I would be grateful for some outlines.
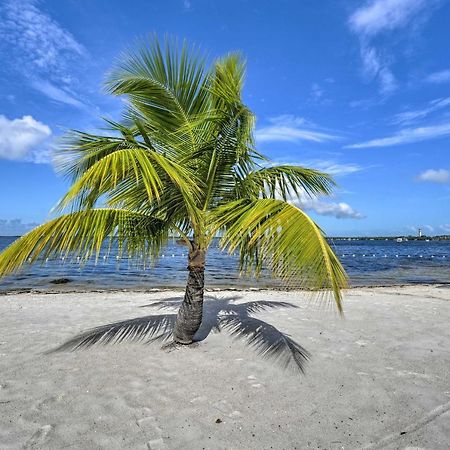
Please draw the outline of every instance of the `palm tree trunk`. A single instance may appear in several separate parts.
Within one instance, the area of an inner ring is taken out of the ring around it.
[[[201,326],[203,310],[204,286],[205,256],[205,251],[199,249],[197,245],[192,242],[193,250],[189,251],[188,262],[188,278],[183,302],[182,303],[178,312],[173,334],[173,338],[174,342],[182,344],[191,344],[195,334]]]

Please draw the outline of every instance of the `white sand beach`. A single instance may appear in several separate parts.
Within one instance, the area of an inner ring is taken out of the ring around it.
[[[162,312],[152,307],[140,308],[155,301],[182,296],[181,292],[160,292],[26,293],[0,296],[0,449],[304,449],[309,448],[336,449],[378,448],[395,449],[449,449],[450,442],[450,288],[442,286],[356,288],[345,293],[345,319],[340,318],[332,308],[307,301],[304,293],[267,291],[207,292],[207,322],[217,313],[217,299],[224,304],[266,300],[296,303],[298,308],[273,309],[256,313],[255,317],[271,324],[303,346],[312,354],[304,375],[292,369],[284,370],[276,361],[262,357],[242,341],[233,339],[226,331],[211,331],[206,339],[190,347],[161,351],[161,344],[129,343],[99,346],[73,352],[43,354],[84,330],[108,323]]]

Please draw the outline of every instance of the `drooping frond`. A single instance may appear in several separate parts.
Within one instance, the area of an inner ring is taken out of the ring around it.
[[[149,343],[156,340],[167,340],[170,336],[175,323],[176,314],[169,314],[167,315],[154,315],[136,318],[109,324],[97,327],[82,333],[78,335],[49,352],[49,353],[65,351],[72,351],[85,349],[97,345],[115,344],[125,342],[140,342]]]
[[[220,318],[220,324],[221,328],[225,329],[234,337],[238,339],[244,339],[246,344],[256,351],[256,353],[264,358],[273,359],[286,368],[292,365],[303,373],[305,365],[310,356],[307,350],[293,340],[287,335],[281,332],[275,327],[261,320],[251,317],[243,317],[233,314],[225,315]]]
[[[279,277],[292,286],[317,290],[332,290],[338,310],[342,312],[341,295],[340,289],[347,286],[347,278],[345,272],[338,259],[328,244],[320,228],[301,210],[295,206],[282,200],[266,199],[249,200],[243,199],[218,207],[212,214],[217,230],[222,230],[221,246],[231,252],[239,251],[241,270],[248,272],[254,271],[257,276],[265,264],[275,276]]]
[[[67,133],[55,155],[55,164],[57,171],[68,177],[72,182],[76,181],[99,160],[115,151],[127,148],[128,142],[119,136],[109,136],[95,135],[74,130]]]
[[[117,187],[119,183],[131,180],[133,185],[142,185],[142,189],[146,192],[147,201],[151,202],[159,199],[160,192],[163,185],[152,157],[150,156],[152,152],[141,149],[131,148],[127,148],[114,151],[100,159],[94,164],[73,184],[59,204],[62,209],[75,200],[79,199],[80,207],[94,205],[99,198]]]
[[[288,165],[278,165],[280,166],[267,167],[253,171],[244,178],[236,182],[236,194],[241,197],[260,198],[280,198],[286,201],[294,196],[300,195],[304,193],[311,196],[324,195],[329,195],[335,184],[333,180],[328,174],[315,170],[298,166]]]
[[[114,194],[117,203],[121,198],[129,198],[128,190],[136,188],[145,193],[145,198],[148,203],[159,201],[164,189],[176,188],[188,204],[194,205],[194,198],[200,189],[195,182],[194,176],[181,166],[158,152],[143,148],[130,146],[124,149],[117,150],[104,156],[93,164],[71,187],[60,203],[60,207],[64,207],[75,200],[79,200],[80,207],[93,205],[104,194]]]
[[[119,252],[124,252],[131,257],[142,255],[156,257],[161,247],[167,240],[170,224],[150,216],[129,211],[114,209],[92,209],[64,215],[39,226],[15,241],[0,254],[0,277],[9,273],[16,271],[26,263],[34,263],[38,258],[42,260],[56,256],[75,256],[85,260],[94,254],[98,256],[104,242],[118,242]]]

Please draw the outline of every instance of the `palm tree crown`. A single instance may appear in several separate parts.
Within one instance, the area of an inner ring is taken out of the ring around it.
[[[333,292],[337,307],[341,311],[341,288],[346,286],[346,274],[320,229],[308,215],[289,201],[298,194],[316,195],[329,194],[335,182],[325,173],[292,165],[273,165],[255,149],[253,134],[255,117],[242,101],[241,95],[246,65],[239,54],[230,54],[208,66],[200,53],[184,44],[180,49],[170,40],[161,46],[155,38],[140,50],[127,54],[109,75],[106,86],[111,94],[125,96],[127,105],[121,124],[107,120],[108,135],[95,135],[77,131],[70,134],[59,152],[60,165],[73,183],[58,205],[59,216],[36,228],[13,243],[0,256],[0,276],[16,270],[24,264],[63,253],[85,258],[98,254],[103,244],[117,241],[120,251],[131,257],[143,255],[155,259],[170,235],[178,235],[189,248],[189,268],[204,270],[206,252],[214,237],[219,234],[222,249],[239,253],[241,270],[258,275],[263,267],[268,267],[275,276],[304,288]]]

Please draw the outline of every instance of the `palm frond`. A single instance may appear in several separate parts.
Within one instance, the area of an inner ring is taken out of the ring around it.
[[[236,182],[236,194],[241,197],[260,198],[280,198],[286,201],[290,198],[305,193],[310,196],[325,195],[329,195],[336,182],[327,174],[319,171],[298,166],[288,165],[278,165],[280,166],[266,167],[250,172],[246,177]]]
[[[79,334],[48,353],[67,351],[72,351],[84,349],[97,345],[116,344],[126,342],[140,342],[149,343],[155,341],[164,341],[170,338],[176,319],[176,314],[169,314],[167,315],[154,315],[135,318],[100,326]]]
[[[71,187],[64,197],[59,203],[59,208],[63,209],[75,200],[79,200],[79,207],[87,206],[91,207],[101,196],[116,188],[120,183],[130,179],[136,186],[141,184],[147,196],[147,201],[151,202],[159,199],[163,184],[156,168],[150,156],[151,152],[137,148],[124,149],[117,150],[103,157],[90,167]]]
[[[72,202],[79,200],[79,207],[87,206],[91,207],[102,195],[113,192],[117,187],[136,187],[146,193],[146,202],[159,201],[161,195],[167,185],[166,180],[170,182],[169,184],[177,187],[188,204],[193,205],[195,196],[199,190],[198,183],[195,183],[195,176],[186,169],[157,152],[137,147],[131,147],[111,152],[95,162],[72,186],[57,206],[62,209]],[[128,196],[127,190],[121,194]]]
[[[246,66],[245,61],[240,53],[236,52],[229,54],[215,62],[213,74],[211,76],[209,90],[213,95],[213,103],[215,107],[222,110],[224,106],[228,107],[241,104],[241,94],[244,82]]]
[[[109,136],[95,135],[74,130],[67,133],[62,140],[60,146],[57,150],[55,157],[55,167],[58,172],[63,174],[74,182],[80,178],[93,165],[99,160],[108,155],[127,146],[127,142],[117,136]]]
[[[131,110],[144,118],[146,122],[160,131],[165,130],[168,134],[179,129],[180,126],[189,126],[190,116],[203,110],[207,104],[208,93],[205,89],[208,77],[206,72],[205,59],[195,48],[188,46],[185,41],[180,50],[177,41],[168,38],[162,47],[157,40],[155,36],[147,41],[136,51],[129,51],[122,59],[109,76],[106,85],[108,91],[116,95],[128,95]]]
[[[118,243],[120,253],[125,252],[131,257],[139,255],[155,258],[159,253],[161,246],[167,241],[170,225],[159,219],[139,213],[115,209],[93,209],[85,211],[76,212],[61,216],[37,227],[15,241],[0,254],[0,277],[18,270],[25,264],[57,256],[73,256],[85,260],[94,254],[98,256],[105,241],[110,245],[114,242]]]
[[[251,317],[243,317],[233,314],[220,317],[220,326],[237,339],[244,339],[245,343],[256,351],[259,356],[275,360],[286,368],[293,366],[303,373],[305,365],[310,356],[307,350],[293,340],[287,335],[281,332],[275,327],[261,320]]]
[[[222,230],[221,246],[231,252],[239,251],[241,270],[247,272],[253,271],[256,275],[260,274],[265,263],[274,275],[279,277],[291,286],[316,290],[332,290],[338,311],[342,312],[342,298],[340,289],[347,286],[347,278],[344,270],[338,259],[328,244],[320,228],[301,210],[295,206],[282,200],[268,199],[249,200],[245,199],[232,202],[219,207],[212,213],[214,226],[216,231]]]

